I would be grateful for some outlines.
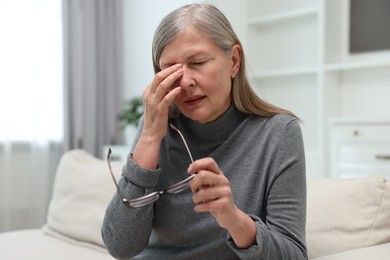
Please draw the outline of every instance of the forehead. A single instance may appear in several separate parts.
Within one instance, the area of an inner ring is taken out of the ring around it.
[[[219,47],[213,42],[203,35],[198,32],[192,28],[187,28],[182,32],[174,39],[170,43],[166,45],[161,54],[159,62],[160,66],[166,64],[172,64],[182,62],[195,57],[205,55],[210,55],[218,51]]]

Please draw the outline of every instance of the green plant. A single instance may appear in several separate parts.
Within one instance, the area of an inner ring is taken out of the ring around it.
[[[120,122],[120,126],[122,130],[123,129],[128,125],[133,125],[137,127],[140,119],[143,114],[143,98],[141,97],[135,97],[125,102],[124,102],[123,106],[119,113],[116,119]]]

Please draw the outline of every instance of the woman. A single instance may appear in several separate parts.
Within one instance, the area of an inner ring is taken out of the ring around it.
[[[306,259],[305,231],[306,191],[304,148],[298,119],[291,113],[267,103],[256,96],[251,89],[246,76],[244,51],[241,44],[224,15],[214,6],[206,4],[192,4],[174,10],[163,19],[156,30],[153,41],[153,58],[155,77],[144,92],[144,113],[135,142],[118,186],[118,191],[108,206],[102,228],[102,236],[109,252],[116,258],[158,259]]]

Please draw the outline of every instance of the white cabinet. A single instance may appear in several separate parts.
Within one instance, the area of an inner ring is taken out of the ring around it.
[[[346,178],[378,175],[390,178],[390,120],[356,120],[334,119],[330,121],[331,137],[331,147],[330,151],[331,163],[331,176],[338,178]]]
[[[306,151],[308,175],[330,176],[330,168],[329,119],[333,117],[350,118],[364,118],[377,117],[390,118],[390,51],[384,51],[356,54],[351,54],[348,49],[349,43],[348,35],[349,21],[349,0],[247,0],[246,4],[247,12],[247,18],[245,46],[251,83],[257,93],[266,100],[276,105],[289,109],[298,115],[305,122],[302,126]]]

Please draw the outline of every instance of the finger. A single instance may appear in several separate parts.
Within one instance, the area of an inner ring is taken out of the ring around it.
[[[193,193],[195,193],[202,189],[209,187],[220,186],[229,186],[229,182],[227,178],[223,175],[216,174],[213,172],[208,171],[204,170],[200,170],[195,176],[190,183],[190,187]]]
[[[183,74],[183,70],[181,69],[180,69],[169,75],[162,81],[160,83],[157,87],[155,93],[154,92],[154,97],[157,101],[158,102],[162,100],[171,90],[177,87],[179,87],[179,82],[180,78]]]
[[[155,93],[158,86],[164,79],[182,67],[182,65],[180,64],[175,64],[162,70],[154,75],[154,77],[151,83],[147,87],[144,91],[144,97]]]
[[[195,204],[194,210],[197,212],[212,212],[216,214],[217,213],[223,212],[224,210],[228,209],[229,205],[233,205],[232,204],[228,196],[221,196],[219,197],[214,199],[204,200],[199,202]]]
[[[211,200],[196,204],[195,205],[194,210],[197,212],[212,212],[214,213],[213,216],[218,212],[220,211],[218,209],[217,211],[218,205],[221,202],[217,199],[214,200]]]
[[[166,94],[161,103],[162,103],[162,106],[166,109],[168,109],[170,105],[174,100],[180,93],[182,89],[181,87],[177,87],[173,89],[167,94]]]
[[[204,158],[197,160],[191,164],[190,165],[187,171],[189,172],[187,173],[193,173],[198,172],[201,170],[207,170],[215,173],[216,174],[223,174],[223,173],[213,158],[209,157],[205,158]]]
[[[161,82],[162,82],[169,76],[180,70],[182,70],[182,64],[175,64],[157,73],[154,78],[151,84],[150,91],[152,93],[156,93],[156,91]]]
[[[217,200],[231,195],[231,192],[229,187],[225,186],[207,186],[209,187],[204,187],[196,192],[193,196],[193,201],[195,204],[199,204]]]
[[[178,71],[174,71],[172,74],[168,74],[168,77],[165,79],[163,81],[157,89],[157,93],[153,93],[155,83],[151,83],[144,91],[143,95],[144,101],[144,109],[145,114],[151,107],[152,111],[156,111],[157,113],[166,114],[170,105],[174,100],[181,90],[179,87],[175,87],[173,86],[176,80],[181,76],[183,72],[179,69]],[[166,72],[173,68],[171,66],[163,71]],[[157,78],[161,76],[161,73],[160,75],[155,77],[154,82],[158,82]],[[175,91],[171,90],[175,89]]]

